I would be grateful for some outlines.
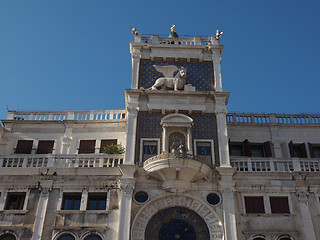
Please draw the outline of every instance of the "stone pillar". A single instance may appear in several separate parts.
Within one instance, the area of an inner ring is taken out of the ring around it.
[[[162,134],[162,153],[166,153],[170,150],[166,147],[168,146],[167,141],[167,130],[166,126],[163,126],[162,131],[163,129]]]
[[[125,159],[125,164],[134,164],[135,156],[136,137],[137,123],[138,107],[127,107],[128,116],[127,117],[127,125],[126,140]]]
[[[226,114],[225,105],[221,107],[220,108],[217,104],[216,108],[217,108],[215,113],[216,115],[216,121],[217,127],[216,125],[217,132],[218,148],[218,152],[220,164],[221,167],[230,167],[229,147],[228,144],[228,136],[227,129]],[[218,102],[218,99],[216,99],[216,102]]]
[[[316,240],[316,238],[313,225],[311,214],[308,204],[308,199],[309,193],[307,190],[307,188],[300,188],[296,190],[296,195],[298,198],[299,204],[302,220],[302,228],[305,239],[310,240]]]
[[[41,193],[39,201],[34,225],[34,229],[32,237],[32,240],[40,240],[42,239],[42,235],[45,218],[49,196],[49,189],[48,187],[44,187],[42,188],[41,189]]]
[[[221,69],[221,56],[219,50],[217,50],[213,52],[212,57],[213,65],[214,69],[214,76],[215,82],[214,80],[215,91],[217,91],[221,92],[222,90],[222,86]]]
[[[188,127],[187,130],[187,153],[189,154],[193,154],[192,145],[192,133],[191,128]]]
[[[121,191],[120,198],[120,206],[119,227],[119,240],[126,240],[130,239],[130,225],[131,213],[132,195],[134,187],[134,180],[130,180],[122,179],[120,187]]]
[[[235,187],[235,183],[232,179],[232,175],[234,174],[235,170],[234,168],[223,168],[219,167],[217,169],[221,176],[221,180],[219,181],[220,191],[222,194],[223,209],[224,227],[224,232],[225,240],[237,240],[237,236],[235,212],[235,201],[234,197]]]
[[[132,54],[132,76],[131,89],[138,89],[139,77],[139,72],[140,62],[141,56],[140,49],[135,48],[133,51],[135,51]]]

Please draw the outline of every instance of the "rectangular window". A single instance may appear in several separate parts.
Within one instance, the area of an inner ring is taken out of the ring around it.
[[[313,156],[311,157],[316,158],[320,158],[320,146],[314,146],[313,149]]]
[[[288,199],[288,197],[269,197],[270,201],[271,213],[290,213]]]
[[[95,153],[95,140],[80,140],[79,150],[78,153],[81,154],[86,154]]]
[[[5,207],[5,210],[23,210],[24,203],[25,199],[26,193],[22,192],[20,193],[9,192],[7,195]]]
[[[262,144],[252,144],[251,147],[251,156],[254,157],[265,157],[265,155],[264,148]]]
[[[305,145],[304,143],[298,144],[293,144],[292,140],[289,144],[290,155],[291,157],[302,158],[307,158],[307,154]]]
[[[261,196],[246,196],[245,198],[244,196],[245,206],[246,213],[265,213],[263,197]]]
[[[230,154],[232,156],[244,156],[244,153],[242,143],[234,143],[236,142],[232,143],[231,141],[229,148]]]
[[[211,143],[209,142],[197,142],[197,155],[208,155],[206,156],[210,155],[211,157]]]
[[[89,193],[88,198],[87,206],[87,210],[105,210],[106,208],[106,202],[107,194],[105,193]]]
[[[314,144],[308,143],[309,147],[310,155],[311,158],[320,158],[320,145],[318,144]]]
[[[63,199],[62,210],[80,210],[81,198],[81,193],[64,193],[63,195]]]
[[[33,140],[18,140],[17,145],[15,151],[16,154],[31,154],[33,144]]]
[[[238,156],[257,157],[272,157],[272,144],[269,140],[263,143],[252,143],[247,140],[247,139],[242,142],[230,142],[229,140],[229,148],[230,156]]]
[[[106,140],[101,140],[100,149],[100,153],[103,153],[105,147],[109,146],[110,145],[117,145],[117,139],[110,139]]]
[[[39,140],[38,145],[37,151],[36,154],[51,154],[53,151],[54,141],[52,140],[47,141],[41,140]]]
[[[151,157],[152,157],[158,154],[158,141],[143,141],[143,158],[142,160],[144,161]]]

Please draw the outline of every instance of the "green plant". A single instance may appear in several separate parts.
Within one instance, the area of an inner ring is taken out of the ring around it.
[[[115,145],[111,144],[112,145],[109,145],[105,147],[104,148],[103,153],[106,154],[121,154],[125,152],[125,148],[120,144]]]

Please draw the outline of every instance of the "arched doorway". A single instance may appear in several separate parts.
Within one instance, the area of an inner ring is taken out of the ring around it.
[[[218,215],[210,206],[198,199],[195,199],[190,196],[174,195],[165,195],[147,202],[136,214],[133,221],[131,231],[131,240],[168,240],[172,239],[189,240],[188,235],[185,239],[181,237],[185,236],[184,231],[188,232],[192,236],[196,236],[196,238],[189,238],[195,240],[223,240],[223,227]]]
[[[156,214],[152,217],[147,225],[145,233],[145,240],[149,239],[158,240],[210,240],[210,235],[209,230],[206,224],[202,218],[198,214],[191,210],[183,207],[170,207],[162,210]]]

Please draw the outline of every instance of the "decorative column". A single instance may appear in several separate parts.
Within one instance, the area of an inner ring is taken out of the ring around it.
[[[34,229],[32,237],[32,240],[40,240],[42,239],[42,235],[45,218],[45,216],[47,208],[49,196],[49,188],[47,187],[41,187],[40,190],[41,192],[37,211],[34,225]]]
[[[136,46],[133,50],[132,55],[132,74],[131,89],[138,89],[139,71],[141,55],[140,49],[136,49],[138,48]]]
[[[296,191],[296,195],[298,198],[301,215],[302,221],[302,228],[304,232],[305,239],[312,240],[316,240],[312,219],[310,211],[308,204],[308,199],[309,193],[307,189],[308,188],[298,188]]]
[[[137,119],[138,111],[138,107],[127,107],[128,116],[127,121],[126,143],[125,156],[125,164],[134,164],[135,154],[136,139]]]
[[[219,182],[220,189],[219,189],[222,194],[223,208],[224,228],[224,232],[225,240],[237,240],[236,220],[235,215],[235,202],[234,198],[235,186],[235,181],[232,180],[232,177],[236,169],[232,168],[223,168],[219,167],[217,169],[221,176],[221,180]]]
[[[167,149],[168,144],[167,143],[167,128],[168,127],[164,126],[162,128],[162,153],[168,153],[169,151],[168,147]]]
[[[190,127],[187,127],[187,149],[188,147],[187,152],[189,154],[193,154],[192,147],[192,132]]]
[[[119,228],[119,240],[126,240],[130,239],[130,227],[131,213],[132,195],[134,187],[135,181],[136,180],[131,179],[129,180],[125,179],[121,181],[120,186],[121,193],[120,196],[120,207]]]
[[[212,55],[212,58],[214,70],[214,76],[215,80],[214,83],[215,87],[215,91],[222,92],[222,86],[221,69],[221,56],[219,50],[215,50]]]
[[[229,155],[228,136],[227,129],[226,114],[227,112],[225,108],[224,98],[220,98],[216,97],[216,111],[215,113],[216,117],[216,121],[217,127],[216,125],[217,132],[218,148],[218,152],[220,164],[221,167],[230,167],[230,159]]]

